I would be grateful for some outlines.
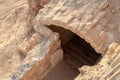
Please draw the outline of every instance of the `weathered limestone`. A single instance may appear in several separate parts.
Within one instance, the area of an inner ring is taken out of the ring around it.
[[[120,40],[118,33],[120,33],[118,24],[119,25],[120,25],[119,23],[115,23],[117,22],[115,18],[118,15],[119,11],[115,12],[115,10],[118,10],[119,6],[114,4],[116,3],[120,3],[120,1],[114,1],[116,2],[105,0],[76,0],[78,1],[72,0],[59,0],[57,3],[55,0],[51,0],[49,4],[45,6],[46,7],[39,11],[39,13],[36,17],[35,21],[46,25],[54,25],[63,27],[70,30],[78,35],[83,38],[93,46],[95,50],[101,53],[103,53],[103,57],[101,61],[96,65],[92,67],[83,67],[80,71],[84,73],[79,75],[82,75],[77,79],[80,80],[86,80],[90,79],[95,80],[101,79],[100,78],[107,68],[109,66],[110,66],[109,62],[113,60],[116,54],[117,53],[113,51],[117,48],[111,49],[111,46],[109,50],[108,49],[108,48],[112,42],[116,42],[120,43],[119,38]],[[113,8],[113,9],[112,8],[110,7],[114,7]],[[114,9],[115,8],[117,8],[118,9]],[[96,73],[95,74],[95,75],[92,74]],[[107,50],[107,54],[106,52]],[[119,54],[119,51],[118,52]],[[112,54],[109,54],[110,53]]]
[[[99,63],[94,66],[85,66],[80,69],[81,73],[78,78],[75,79],[78,80],[87,80],[89,79],[96,80],[100,79],[102,75],[102,79],[106,77],[102,74],[105,74],[106,70],[112,63],[111,63],[119,52],[120,34],[120,22],[120,6],[119,8],[120,1],[118,0],[10,0],[1,0],[0,3],[0,80],[35,80],[42,80],[51,69],[53,68],[62,60],[63,56],[63,52],[61,48],[59,37],[59,35],[46,27],[46,26],[53,25],[59,26],[67,29],[70,30],[87,41],[89,43],[90,43],[97,52],[102,53],[103,57]],[[11,73],[14,72],[13,76]],[[112,43],[115,42],[117,43]]]
[[[75,34],[71,32],[71,31],[58,26],[52,25],[48,26],[46,26],[55,32],[59,33],[61,42],[61,46],[62,46],[69,42],[75,35]]]
[[[46,25],[51,25],[51,24],[63,27],[70,30],[78,35],[83,38],[93,46],[95,50],[101,53],[105,53],[109,45],[114,41],[118,41],[119,38],[118,34],[120,31],[118,30],[119,26],[117,25],[113,25],[114,23],[110,21],[115,19],[109,18],[112,16],[114,17],[110,11],[108,10],[110,5],[113,4],[105,0],[70,0],[60,0],[56,2],[55,0],[51,0],[49,4],[45,6],[46,7],[41,10],[40,10],[38,15],[36,17],[36,22],[39,22]],[[110,31],[111,26],[114,26],[115,28],[111,30]]]
[[[23,42],[24,42],[25,38],[27,39],[28,37],[28,33],[31,33],[31,29],[30,24],[28,24],[30,17],[28,14],[28,9],[29,7],[27,3],[27,0],[18,0],[20,1],[14,0],[0,0],[0,80],[9,80],[10,77],[9,76],[12,72],[13,71],[19,66],[17,65],[20,65],[22,61],[22,58],[20,54],[19,55],[18,47],[17,45]]]
[[[25,55],[26,57],[27,55],[27,53],[38,44],[38,43],[33,36],[29,39],[29,40],[19,45],[19,49],[20,53]],[[36,37],[38,36],[36,34],[32,34]]]
[[[9,80],[10,78],[11,73],[21,64],[24,58],[24,57],[23,53],[27,54],[29,52],[24,52],[28,50],[27,49],[25,50],[23,49],[26,48],[24,47],[32,49],[36,44],[33,37],[34,37],[33,20],[35,16],[31,12],[30,7],[27,0],[0,0],[0,80]],[[28,47],[27,46],[27,44],[31,45],[32,48]],[[47,0],[46,0],[47,2],[44,2],[45,0],[43,2],[46,4],[49,1]],[[31,4],[33,4],[32,2]]]
[[[117,56],[120,52],[120,45],[119,45],[116,43],[112,43],[109,48],[107,52],[103,57],[99,63],[97,65],[93,66],[85,66],[81,68],[80,69],[81,74],[74,80],[90,80],[88,79],[93,80],[101,80],[102,78],[103,76],[104,78],[104,74],[109,68],[109,67]],[[105,80],[107,79],[102,79]]]
[[[19,80],[17,79],[24,80],[34,80],[32,79],[38,80],[38,79],[42,80],[50,70],[54,68],[63,58],[63,54],[62,50],[60,46],[60,43],[58,34],[51,31],[51,30],[44,26],[39,24],[35,25],[36,34],[37,33],[38,33],[37,38],[39,38],[39,42],[40,41],[38,45],[37,45],[32,49],[28,52],[27,56],[24,60],[22,64],[16,69],[16,71],[12,77],[12,80]],[[26,51],[29,49],[24,50]],[[46,31],[48,32],[45,32]]]
[[[39,10],[39,9],[43,8],[45,4],[46,4],[51,0],[27,0],[29,5],[29,10],[31,15],[36,16],[36,15]]]

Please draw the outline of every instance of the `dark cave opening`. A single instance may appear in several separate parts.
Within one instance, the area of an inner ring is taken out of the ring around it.
[[[81,66],[87,65],[91,66],[97,64],[102,57],[101,54],[96,52],[92,46],[83,39],[74,33],[69,30],[66,29],[58,26],[52,25],[48,26],[46,26],[55,32],[59,33],[61,42],[61,46],[63,50],[63,53],[64,57],[63,61],[59,64],[49,73],[45,79],[46,80],[74,80],[74,79],[80,72],[79,73],[78,68],[83,67]]]

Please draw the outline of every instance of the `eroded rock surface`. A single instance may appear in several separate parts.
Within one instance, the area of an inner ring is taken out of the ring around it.
[[[9,79],[11,73],[21,64],[24,58],[24,56],[21,52],[20,45],[25,43],[26,42],[30,41],[31,37],[33,36],[35,32],[33,28],[33,19],[35,15],[33,15],[31,11],[30,13],[30,7],[27,0],[0,0],[0,79],[3,80],[8,80],[8,77]],[[30,43],[33,44],[30,46],[34,46],[35,42],[34,39],[32,42],[32,39]],[[32,0],[31,4],[33,5],[33,2],[36,0]],[[42,8],[43,6],[42,4],[42,7],[39,7],[39,9]],[[25,48],[24,46],[21,48]],[[35,14],[34,12],[36,11],[33,11],[34,14]]]
[[[30,36],[28,35],[32,33],[31,31],[32,29],[31,24],[28,24],[30,19],[30,14],[29,16],[28,8],[29,8],[26,0],[10,0],[12,1],[6,0],[1,0],[0,3],[0,79],[3,80],[8,80],[10,74],[17,66],[21,64],[22,60],[22,56],[20,54],[18,50],[18,44],[22,43],[23,42],[29,38]]]
[[[96,80],[100,78],[104,72],[105,70],[109,65],[108,63],[119,53],[119,48],[118,48],[120,41],[120,22],[120,6],[119,8],[120,1],[118,0],[0,0],[0,80],[19,80],[17,79],[26,80],[34,80],[32,79],[38,80],[38,79],[42,80],[51,69],[55,67],[60,60],[62,60],[63,56],[58,33],[56,33],[51,30],[47,27],[45,26],[54,25],[59,26],[67,29],[70,30],[87,41],[87,42],[91,44],[96,51],[101,53],[103,54],[103,58],[102,59],[99,63],[94,66],[90,67],[86,66],[80,69],[80,71],[84,73],[79,75],[81,76],[76,79],[79,80],[83,79],[84,80],[89,79]],[[111,47],[110,45],[114,42],[117,42]],[[91,73],[97,73],[95,76],[91,75]]]
[[[105,80],[101,78],[104,76],[105,70],[106,72],[109,68],[109,67],[117,56],[118,55],[120,54],[120,45],[119,45],[116,43],[112,43],[109,48],[107,52],[102,59],[97,65],[93,66],[85,66],[81,68],[80,69],[81,74],[74,80]]]
[[[119,28],[119,22],[118,24],[116,20],[119,20],[118,18],[119,16],[119,7],[118,5],[114,5],[120,3],[120,1],[116,0],[115,2],[112,0],[61,0],[57,1],[55,0],[51,0],[49,4],[47,5],[43,9],[39,11],[38,15],[36,17],[36,21],[37,21],[43,24],[50,25],[52,24],[63,27],[70,30],[78,35],[83,38],[93,46],[96,51],[103,53],[105,53],[108,47],[113,41],[119,42],[120,38],[118,33],[120,33]],[[117,16],[117,19],[116,18]]]
[[[19,80],[17,79],[24,80],[34,80],[32,79],[38,80],[40,79],[41,80],[45,77],[48,72],[52,69],[61,61],[63,57],[63,53],[61,48],[60,45],[59,35],[57,33],[53,33],[51,30],[44,26],[39,24],[40,25],[35,25],[36,35],[37,35],[35,40],[38,40],[39,42],[39,44],[33,48],[29,51],[28,51],[27,56],[24,60],[24,62],[17,68],[15,73],[13,74],[12,79],[13,80]],[[28,45],[28,48],[26,49],[27,51],[29,47]]]

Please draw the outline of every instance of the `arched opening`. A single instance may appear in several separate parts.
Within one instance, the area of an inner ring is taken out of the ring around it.
[[[101,54],[97,53],[92,47],[92,46],[83,39],[81,38],[77,35],[69,30],[63,28],[58,26],[52,25],[48,26],[46,26],[55,32],[59,33],[61,42],[61,46],[63,50],[64,54],[64,58],[62,62],[61,62],[49,73],[48,74],[44,80],[74,80],[80,72],[78,71],[78,67],[79,68],[85,65],[89,65],[89,66],[97,64],[101,58],[102,57]]]

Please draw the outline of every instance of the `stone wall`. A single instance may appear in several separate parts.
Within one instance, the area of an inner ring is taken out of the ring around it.
[[[97,52],[102,53],[103,57],[101,61],[97,65],[90,67],[86,66],[80,69],[80,71],[84,73],[79,75],[82,77],[78,78],[79,79],[85,79],[89,76],[90,77],[86,79],[91,79],[95,80],[100,78],[109,64],[111,64],[109,62],[115,58],[116,52],[114,52],[119,45],[120,41],[120,22],[120,10],[119,6],[120,2],[119,0],[49,0],[35,0],[2,0],[0,2],[0,63],[0,79],[3,80],[8,80],[10,79],[9,74],[10,76],[12,72],[14,72],[12,76],[11,77],[12,80],[19,80],[17,79],[25,80],[38,79],[38,78],[42,80],[49,71],[56,65],[57,65],[62,58],[62,50],[60,45],[59,36],[57,33],[55,33],[46,27],[46,26],[53,25],[59,26],[63,28],[67,29],[73,32],[85,40],[92,45],[92,46]],[[91,75],[91,73],[96,73],[95,76]],[[115,44],[111,47],[112,42],[113,44]],[[100,71],[102,70],[103,72]]]
[[[12,77],[12,80],[20,80],[18,79],[23,80],[42,80],[50,70],[54,68],[63,58],[63,52],[60,45],[59,35],[58,34],[51,31],[51,30],[44,26],[39,24],[38,24],[34,27],[36,31],[36,39],[34,38],[37,42],[38,39],[39,43],[40,44],[38,44],[33,48],[29,51],[28,52],[26,57],[21,65],[17,68]],[[29,48],[29,46],[27,47],[28,48],[22,47],[26,49],[25,51],[26,53]]]
[[[109,46],[113,41],[118,42],[120,42],[119,40],[120,38],[118,34],[119,33],[120,33],[118,24],[113,24],[116,23],[115,17],[118,15],[119,18],[118,11],[114,12],[114,8],[119,8],[119,6],[117,5],[113,5],[111,1],[105,0],[61,0],[57,1],[55,0],[51,0],[48,5],[47,5],[41,10],[40,10],[35,19],[35,21],[46,25],[51,25],[51,24],[63,27],[64,28],[68,29],[75,33],[84,39],[93,46],[96,51],[100,53],[105,53]],[[116,1],[113,3],[120,3],[120,1]],[[112,9],[111,7],[112,5]]]
[[[99,0],[101,1],[95,0],[56,0],[52,0],[46,5],[45,5],[43,9],[39,10],[36,17],[35,16],[35,20],[34,24],[37,25],[44,25],[48,26],[50,25],[54,25],[68,29],[84,39],[89,43],[91,44],[94,49],[98,52],[103,54],[103,57],[99,63],[94,66],[84,66],[84,67],[80,69],[81,73],[76,80],[84,79],[83,80],[89,79],[96,80],[100,79],[100,76],[104,76],[101,74],[104,74],[105,70],[110,66],[110,60],[111,62],[114,58],[116,54],[114,51],[118,45],[120,37],[119,37],[118,33],[120,32],[119,29],[119,23],[115,23],[116,21],[116,14],[118,18],[119,17],[118,12],[119,14],[118,8],[119,10],[119,6],[114,4],[115,3],[119,3],[119,1],[117,0],[115,2],[106,0]],[[31,76],[35,79],[39,77],[32,75],[29,75],[29,73],[34,73],[42,76],[43,75],[45,74],[44,71],[44,69],[40,71],[43,71],[44,72],[38,72],[37,71],[33,66],[31,69],[32,70],[26,71],[27,73],[20,79],[30,79]],[[43,32],[41,28],[41,31],[39,28],[40,32]],[[49,60],[46,62],[51,63]],[[43,33],[46,35],[46,32]],[[118,43],[113,43],[113,42],[117,42]],[[46,61],[46,58],[43,59]],[[41,59],[39,62],[42,62]],[[112,46],[109,45],[113,44],[112,45]],[[42,66],[43,63],[41,63]],[[40,65],[40,64],[37,65],[41,66]],[[31,49],[30,52],[32,51]],[[48,58],[49,59],[50,55]],[[44,65],[47,66],[49,65]],[[26,60],[27,58],[24,60]],[[36,65],[35,63],[34,65]],[[47,69],[46,67],[45,69]],[[40,79],[42,79],[41,77]],[[33,49],[34,51],[34,48]],[[31,72],[32,71],[34,72]],[[94,74],[96,75],[93,75]]]

